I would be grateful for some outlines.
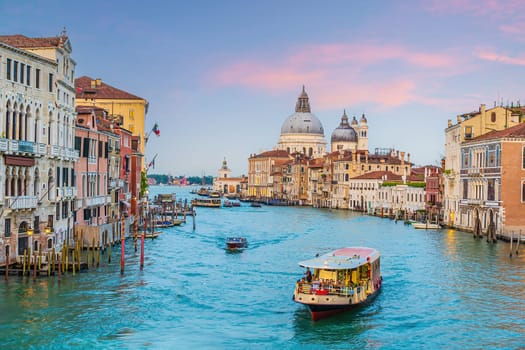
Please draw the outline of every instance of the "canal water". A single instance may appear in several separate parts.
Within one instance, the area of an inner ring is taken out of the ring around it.
[[[134,252],[132,240],[127,242],[125,275],[120,276],[119,249],[114,247],[111,265],[106,259],[100,268],[74,276],[62,276],[60,286],[55,278],[10,277],[8,282],[0,278],[0,342],[2,349],[39,348],[186,348],[229,349],[264,348],[350,349],[355,348],[382,349],[516,349],[525,347],[525,250],[510,259],[508,243],[489,244],[484,240],[474,240],[470,234],[451,230],[432,231],[416,230],[399,222],[357,214],[349,211],[291,207],[269,207],[253,208],[244,203],[241,208],[198,208],[194,231],[191,219],[183,226],[165,229],[157,239],[146,241],[146,260],[144,270],[139,270],[139,253]],[[345,246],[367,246],[379,249],[382,255],[383,288],[380,294],[370,306],[313,323],[306,307],[291,301],[294,284],[304,273],[296,262]],[[231,253],[225,250],[225,238],[230,235],[247,237],[250,247],[241,253]],[[151,194],[176,192],[179,198],[191,198],[188,188],[168,187],[152,187]]]

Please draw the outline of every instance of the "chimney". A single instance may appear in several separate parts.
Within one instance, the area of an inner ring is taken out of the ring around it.
[[[457,117],[457,123],[460,124],[461,122],[461,117],[459,114]]]
[[[410,153],[408,153],[407,156],[407,162],[410,163]]]
[[[451,127],[452,125],[452,121],[450,118],[448,121],[448,127]]]
[[[403,152],[400,152],[401,158],[401,164],[404,165],[405,161],[405,152],[401,151]]]

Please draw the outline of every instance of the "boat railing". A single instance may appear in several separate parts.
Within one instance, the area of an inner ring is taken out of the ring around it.
[[[303,281],[298,281],[297,284],[298,291],[305,294],[324,295],[352,296],[356,293],[360,293],[362,288],[366,286],[356,285],[353,284],[348,286],[344,285],[341,285],[329,282],[328,283],[324,282],[316,281],[309,282]]]

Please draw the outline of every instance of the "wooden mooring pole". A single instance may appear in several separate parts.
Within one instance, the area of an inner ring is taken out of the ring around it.
[[[121,224],[121,275],[125,274],[124,273],[125,259],[125,221],[124,217],[122,217]]]
[[[8,274],[9,264],[9,250],[7,250],[6,260],[5,271],[5,280],[8,281],[8,276],[9,272]]]

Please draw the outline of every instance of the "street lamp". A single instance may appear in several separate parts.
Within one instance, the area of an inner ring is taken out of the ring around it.
[[[47,226],[44,230],[46,234],[50,234],[52,229],[50,228],[52,227]]]
[[[34,230],[30,227],[26,229],[28,230],[26,231],[28,236],[32,236],[34,232]]]

